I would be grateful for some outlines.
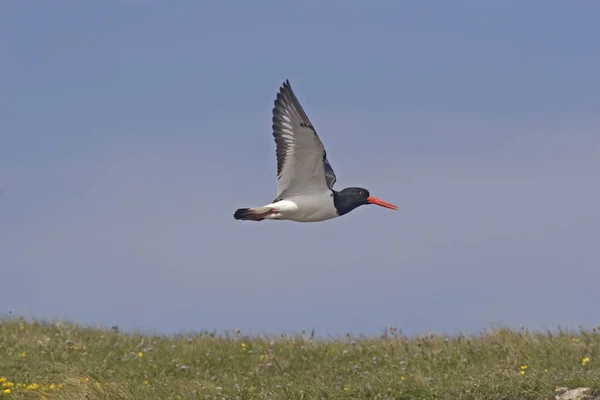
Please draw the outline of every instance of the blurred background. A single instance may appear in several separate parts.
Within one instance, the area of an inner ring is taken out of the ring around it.
[[[600,277],[600,100],[599,3],[591,1],[476,2],[308,1],[300,3],[262,2],[127,1],[80,2],[66,0],[52,3],[2,2],[0,12],[0,313],[47,319],[64,318],[81,323],[165,333],[193,330],[241,329],[252,333],[276,333],[315,329],[317,335],[379,334],[385,326],[395,326],[407,333],[478,331],[491,326],[546,328],[589,326],[599,324],[597,282]],[[311,224],[267,221],[259,224],[233,220],[234,209],[270,203],[276,193],[275,145],[271,133],[271,113],[276,92],[288,78],[323,141],[338,179],[335,187],[363,186],[375,196],[401,207],[396,211],[364,206],[342,218]]]

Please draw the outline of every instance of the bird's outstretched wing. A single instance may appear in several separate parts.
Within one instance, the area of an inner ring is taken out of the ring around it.
[[[287,80],[286,80],[280,89],[275,101],[273,111],[273,134],[276,145],[278,187],[277,194],[277,199],[281,199],[287,196],[310,192],[324,192],[333,188],[336,178],[335,174],[327,158],[325,149],[313,126],[305,113]]]

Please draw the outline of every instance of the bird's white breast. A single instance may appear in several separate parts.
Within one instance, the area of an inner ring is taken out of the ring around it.
[[[332,193],[329,191],[321,194],[297,195],[285,200],[279,201],[266,206],[275,209],[278,213],[270,215],[268,219],[289,220],[300,222],[316,222],[331,219],[339,216],[335,208],[333,201]]]

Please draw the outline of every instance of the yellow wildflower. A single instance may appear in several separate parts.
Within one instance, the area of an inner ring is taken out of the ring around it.
[[[544,373],[545,371],[547,374],[548,370],[549,369],[544,369]]]
[[[10,394],[11,392],[11,390],[12,389],[8,388],[3,391],[5,394]]]
[[[143,353],[141,352],[139,352],[138,355],[139,358],[143,357]]]
[[[0,377],[0,383],[6,382],[7,380],[7,378],[5,377]]]
[[[403,376],[400,377],[401,381],[405,381],[405,377]]]
[[[524,369],[523,371],[522,369],[520,372],[521,375],[524,375],[525,373]]]
[[[3,382],[2,385],[3,388],[12,388],[14,385],[14,383],[9,381],[5,381],[7,382]]]
[[[148,385],[149,384],[148,380],[144,380],[143,383],[144,385]]]
[[[19,359],[20,358],[23,358],[27,356],[27,353],[24,351],[18,354]]]
[[[244,343],[242,343],[241,346],[242,346],[242,350],[245,351],[247,350],[247,345]]]
[[[584,366],[589,363],[590,359],[589,357],[585,357],[584,359],[583,357],[581,364]]]
[[[528,367],[527,365],[522,365],[521,368],[522,371],[526,370]]]
[[[49,387],[49,389],[53,390],[57,387],[56,386],[53,382]]]

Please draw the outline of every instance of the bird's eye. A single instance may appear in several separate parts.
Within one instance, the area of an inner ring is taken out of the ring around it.
[[[359,195],[362,196],[364,195],[364,191],[359,191]]]

